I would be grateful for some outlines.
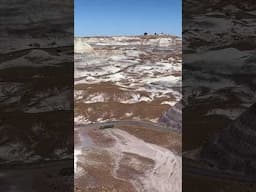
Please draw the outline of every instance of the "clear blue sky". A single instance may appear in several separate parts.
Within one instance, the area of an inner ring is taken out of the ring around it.
[[[181,0],[75,0],[75,36],[115,35],[133,35],[142,34],[145,32],[152,33],[156,32],[158,33],[162,32],[171,34],[181,36],[182,24],[182,9]]]

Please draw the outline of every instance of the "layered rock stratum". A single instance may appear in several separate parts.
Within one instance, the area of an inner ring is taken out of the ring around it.
[[[1,179],[0,191],[36,192],[45,191],[73,191],[73,185],[72,162],[73,156],[73,43],[73,1],[67,0],[62,1],[58,0],[50,1],[32,0],[34,1],[14,0],[1,0],[0,17],[0,82],[0,165]],[[67,169],[72,171],[68,174],[62,173]]]
[[[181,86],[181,41],[178,37],[172,36],[119,36],[117,37],[88,37],[75,39],[75,112],[75,117],[85,122],[95,122],[107,120],[134,119],[142,119],[157,122],[161,114],[177,102],[182,97],[180,92]]]
[[[227,192],[232,191],[255,191],[255,187],[248,183],[255,183],[250,174],[254,172],[254,165],[250,161],[255,161],[254,150],[254,145],[250,143],[254,135],[252,118],[253,114],[250,107],[255,103],[255,49],[256,45],[255,40],[255,18],[256,14],[254,1],[232,1],[208,0],[203,2],[196,0],[184,0],[183,3],[183,74],[183,91],[184,105],[182,113],[183,119],[183,154],[184,191],[208,191],[212,192],[219,191]],[[221,178],[218,182],[216,178]],[[248,110],[251,112],[244,112]]]
[[[168,191],[181,192],[181,136],[174,125],[165,126],[157,121],[169,109],[173,107],[181,98],[181,38],[168,35],[160,36],[124,36],[102,37],[85,37],[75,38],[75,160],[75,191],[90,191],[94,192],[109,191],[136,192],[144,191],[149,192],[164,192]],[[169,118],[179,118],[178,115]]]
[[[256,28],[255,21],[255,5],[252,5],[252,1],[239,2],[237,1],[231,4],[230,1],[207,1],[201,4],[197,1],[185,0],[183,9],[187,10],[184,16],[183,57],[183,92],[185,109],[183,114],[185,118],[184,122],[188,122],[187,127],[193,126],[193,128],[187,128],[187,133],[183,134],[188,141],[194,131],[202,132],[202,137],[194,139],[194,144],[190,144],[190,148],[201,145],[207,135],[212,134],[217,130],[226,127],[230,122],[234,120],[252,105],[255,101],[255,49],[256,45],[254,32]],[[200,122],[206,122],[207,120],[209,124],[200,126]],[[200,4],[199,7],[194,5]],[[207,129],[201,127],[205,127],[206,125]]]

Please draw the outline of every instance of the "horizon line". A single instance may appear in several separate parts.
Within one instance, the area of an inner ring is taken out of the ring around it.
[[[80,38],[93,37],[120,37],[124,36],[129,37],[144,36],[171,36],[175,37],[182,38],[182,33],[181,35],[171,34],[166,33],[168,34],[162,33],[164,34],[156,34],[158,35],[152,34],[146,34],[148,35],[141,34],[137,35],[139,34],[135,35],[137,34],[129,34],[119,35],[113,34],[115,35],[108,35],[110,34],[106,35],[81,35],[83,36],[79,35],[75,35],[74,37],[76,38]]]

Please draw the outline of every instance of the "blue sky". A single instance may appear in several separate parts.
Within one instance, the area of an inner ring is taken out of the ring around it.
[[[162,32],[171,34],[181,36],[182,24],[182,15],[181,0],[75,0],[75,36],[116,35],[135,35],[142,34],[145,32],[152,33],[156,32],[158,33]]]

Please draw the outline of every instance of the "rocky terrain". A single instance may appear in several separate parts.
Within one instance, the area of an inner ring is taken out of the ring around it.
[[[64,153],[68,156],[72,157],[72,135],[73,131],[72,127],[73,89],[73,43],[72,18],[70,18],[72,3],[67,1],[58,9],[53,9],[59,6],[59,2],[56,1],[49,4],[38,1],[28,2],[22,1],[6,1],[0,9],[5,13],[12,10],[13,14],[5,14],[1,15],[1,35],[0,60],[1,64],[0,69],[0,111],[1,115],[0,120],[0,140],[3,145],[0,146],[0,164],[14,162],[18,163],[33,162],[36,160],[55,159],[63,158],[60,154]],[[62,135],[59,140],[51,139],[55,135]],[[58,25],[58,31],[55,31],[56,25]],[[63,21],[64,14],[67,19]],[[59,121],[58,118],[66,120]],[[48,26],[45,28],[45,22]]]
[[[222,128],[235,119],[250,106],[255,102],[255,44],[255,21],[255,6],[249,1],[241,3],[237,2],[232,5],[228,2],[216,1],[212,1],[202,4],[198,7],[193,6],[195,2],[189,0],[184,2],[184,8],[187,10],[184,19],[184,23],[183,62],[184,60],[183,69],[184,103],[186,107],[184,115],[191,124],[193,120],[188,118],[190,113],[198,114],[196,118],[191,116],[195,121],[200,122],[205,121],[202,119],[209,119],[209,121],[218,118],[223,120],[209,127],[208,133],[212,133],[212,127],[215,127],[215,132],[218,128]],[[204,141],[201,137],[200,142]]]
[[[140,119],[153,121],[157,121],[163,112],[176,103],[181,97],[180,89],[181,85],[181,43],[179,38],[171,36],[162,37],[154,36],[144,36],[124,37],[107,37],[75,38],[75,45],[75,118],[84,122],[97,122],[106,120],[135,119]]]
[[[176,131],[176,127],[159,121],[161,117],[181,99],[181,40],[177,37],[167,36],[130,36],[108,37],[88,37],[75,39],[75,158],[75,191],[80,192],[122,191],[127,192],[151,191],[162,192],[171,191],[175,192],[181,191],[181,134]],[[180,114],[173,117],[180,121]]]
[[[0,38],[1,42],[0,49],[0,149],[0,191],[15,191],[20,192],[51,191],[55,190],[70,191],[73,184],[73,163],[69,163],[59,164],[55,162],[73,160],[73,1],[68,0],[62,1],[57,0],[49,2],[37,0],[33,1],[15,0],[7,1],[5,0],[1,2],[0,15]],[[68,178],[59,173],[64,168],[69,168],[71,171]]]
[[[147,127],[135,126],[127,125],[118,125],[114,128],[106,129],[101,129],[97,126],[93,127],[80,126],[75,128],[75,191],[90,191],[94,192],[109,191],[122,191],[127,192],[148,191],[155,191],[164,192],[170,190],[176,192],[181,192],[181,156],[177,154],[181,151],[180,141],[181,143],[181,137],[178,133],[153,129]]]
[[[168,127],[169,129],[173,129],[181,132],[182,130],[182,102],[180,101],[175,104],[175,105],[168,109],[168,111],[164,112],[162,116],[160,117],[159,122],[160,123],[162,123]]]
[[[256,168],[255,159],[256,153],[255,126],[256,122],[255,118],[256,114],[256,103],[250,107],[250,108],[224,129],[211,140],[202,148],[200,156],[205,161],[210,165],[218,168],[224,171],[232,171],[248,177],[254,177],[256,174]]]
[[[253,129],[250,120],[242,114],[250,108],[255,102],[255,49],[256,45],[255,38],[255,4],[251,1],[229,1],[209,0],[202,3],[198,1],[184,0],[183,5],[184,14],[183,19],[183,85],[184,107],[182,112],[183,118],[183,149],[186,157],[190,158],[187,152],[196,153],[193,157],[199,160],[205,160],[213,166],[215,171],[220,171],[214,174],[207,173],[209,177],[204,178],[195,176],[202,171],[197,166],[197,173],[192,176],[186,176],[184,180],[184,191],[201,191],[254,191],[254,186],[243,184],[240,179],[236,184],[230,182],[232,173],[236,178],[236,170],[245,168],[238,159],[245,161],[247,156],[239,152],[250,153],[243,147],[248,146],[248,150],[252,150],[253,146],[249,147],[247,144],[254,133],[248,130]],[[230,179],[223,179],[224,171],[229,173]],[[216,182],[215,178],[221,178],[221,181]],[[245,171],[243,174],[247,175]]]

